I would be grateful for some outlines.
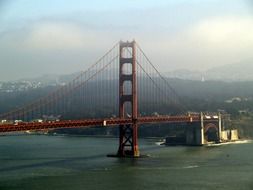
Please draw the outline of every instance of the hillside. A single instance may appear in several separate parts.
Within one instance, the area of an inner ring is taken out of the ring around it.
[[[215,111],[218,109],[224,109],[235,114],[240,109],[247,109],[252,110],[253,108],[252,102],[253,94],[253,82],[231,82],[209,81],[205,81],[205,82],[189,80],[175,79],[167,79],[170,84],[180,96],[183,100],[185,105],[192,111],[207,111],[205,110]],[[54,86],[49,86],[32,89],[28,89],[23,91],[0,92],[0,112],[5,112],[12,108],[22,105],[28,102],[45,95],[49,92],[54,90],[60,86],[56,85]],[[112,93],[117,91],[117,81],[111,81],[112,85],[105,98],[111,96],[110,92]],[[237,97],[241,101],[237,101],[230,103],[228,102]],[[96,86],[91,86],[91,92],[97,88]],[[147,102],[149,101],[150,97],[146,97]],[[146,91],[145,94],[151,94]],[[147,88],[146,90],[152,90]]]
[[[245,137],[249,137],[253,136],[251,128],[252,120],[245,120],[240,113],[240,110],[246,112],[246,116],[253,113],[253,82],[231,82],[209,81],[203,82],[199,81],[176,79],[167,79],[172,87],[177,91],[183,101],[182,103],[188,108],[188,111],[211,111],[224,110],[231,114],[233,121],[233,127],[239,127],[240,133]],[[0,113],[6,112],[22,105],[26,104],[43,96],[55,90],[59,85],[54,86],[50,86],[42,87],[24,90],[25,91],[16,91],[0,92]],[[71,107],[65,115],[63,115],[61,119],[77,118],[82,118],[86,117],[91,118],[95,116],[104,117],[112,117],[112,107],[100,108],[99,104],[95,104],[97,96],[93,96],[93,103],[89,101],[85,101],[84,107],[80,107],[80,99],[70,103]],[[106,130],[94,128],[86,130],[82,129],[64,130],[56,131],[58,132],[72,134],[101,135],[111,134],[116,135],[118,131],[110,129]],[[162,136],[165,134],[169,134],[170,131],[167,127],[163,128],[159,124],[159,132],[156,127],[154,128],[141,129],[144,136]],[[167,105],[166,109],[163,109],[165,105],[161,104],[160,105],[156,104],[156,112],[160,114],[165,114],[172,113],[177,110],[173,106]],[[109,81],[114,84],[107,92],[102,95],[106,103],[117,89],[117,81]],[[144,92],[146,93],[145,100],[142,104],[152,104],[151,100],[152,98],[147,95],[151,94],[148,89]],[[90,94],[93,94],[97,87],[94,82],[90,89]],[[147,108],[141,112],[152,113],[152,111]],[[106,86],[105,82],[100,86]]]

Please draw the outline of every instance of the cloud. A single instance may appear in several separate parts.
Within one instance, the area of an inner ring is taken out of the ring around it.
[[[73,22],[63,21],[41,21],[28,25],[24,26],[18,29],[14,29],[3,34],[0,39],[0,42],[11,49],[13,48],[19,51],[43,51],[66,50],[95,49],[104,48],[104,44],[111,44],[110,38],[102,38],[106,33],[102,34],[102,31],[83,24]],[[111,35],[107,36],[110,37]]]
[[[166,37],[167,36],[159,36],[160,40],[158,40],[158,47],[160,42],[164,50],[169,50],[174,52],[191,51],[206,51],[205,54],[209,54],[213,52],[235,52],[248,53],[249,48],[253,49],[253,17],[217,17],[213,18],[208,18],[189,26],[188,28],[185,28],[174,35]]]
[[[214,66],[218,66],[223,65],[252,57],[253,43],[253,18],[240,16],[232,17],[214,17],[204,18],[181,28],[173,32],[170,31],[170,25],[166,23],[167,29],[159,26],[155,27],[140,27],[136,29],[134,24],[127,26],[116,24],[105,23],[102,25],[92,25],[77,21],[52,19],[48,20],[37,20],[37,21],[12,30],[7,31],[0,35],[0,60],[6,69],[7,63],[12,65],[19,64],[20,68],[19,72],[22,76],[22,68],[29,75],[32,70],[36,70],[39,65],[43,65],[44,70],[40,69],[36,74],[53,72],[62,73],[72,72],[84,69],[109,49],[111,45],[121,39],[124,40],[135,38],[157,67],[168,71],[181,68],[196,69],[208,69]]]
[[[112,40],[113,36],[110,32],[104,32],[96,28],[80,23],[65,21],[41,21],[18,27],[0,32],[0,64],[3,68],[0,73],[1,77],[0,80],[13,79],[28,77],[32,77],[44,74],[58,74],[69,73],[84,70],[97,60],[101,56],[111,47],[115,40]]]
[[[183,68],[203,70],[218,66],[239,62],[248,59],[252,59],[253,43],[253,18],[240,16],[236,17],[230,16],[232,17],[212,17],[206,18],[187,27],[176,33],[167,35],[163,33],[155,36],[155,40],[151,41],[152,35],[150,39],[146,38],[149,42],[145,42],[147,48],[150,43],[152,48],[148,49],[148,53],[157,64],[168,70]]]
[[[82,50],[89,49],[99,49],[99,45],[102,49],[105,44],[110,44],[109,39],[103,38],[102,31],[96,29],[81,23],[58,21],[53,22],[48,21],[40,22],[34,25],[27,30],[29,31],[24,38],[23,43],[24,47],[31,49],[45,50],[49,51],[54,50],[71,50],[84,49]]]
[[[241,47],[245,48],[253,45],[253,17],[225,17],[223,18],[215,18],[207,19],[197,24],[189,33],[191,38],[196,39],[206,45],[209,46],[220,49],[221,48],[230,48],[228,49],[235,48],[237,49]]]
[[[24,40],[24,45],[29,48],[45,49],[49,50],[54,49],[65,49],[82,48],[84,43],[85,42],[86,42],[88,37],[90,36],[85,36],[81,29],[78,27],[72,24],[64,23],[57,23],[43,22],[45,23],[35,24],[31,29],[31,30]]]

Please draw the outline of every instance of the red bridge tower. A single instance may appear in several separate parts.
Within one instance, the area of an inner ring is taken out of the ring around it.
[[[118,155],[116,156],[123,157],[139,157],[138,140],[137,134],[138,132],[138,125],[137,120],[138,116],[137,89],[137,73],[136,75],[137,70],[136,65],[136,41],[128,42],[123,42],[121,41],[119,46],[120,50],[119,63],[120,64],[119,69],[119,118],[125,118],[126,114],[125,103],[130,101],[131,105],[131,114],[132,124],[124,125],[120,125],[119,144]],[[124,86],[126,81],[129,81],[131,84],[131,93],[125,93]],[[126,64],[131,65],[131,72],[126,74],[124,71]]]

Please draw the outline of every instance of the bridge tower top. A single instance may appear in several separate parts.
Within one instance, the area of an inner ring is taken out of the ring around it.
[[[120,41],[120,56],[119,65],[120,63],[119,70],[119,117],[123,119],[126,115],[124,107],[125,102],[131,102],[131,107],[132,111],[131,115],[132,119],[136,120],[138,116],[137,92],[137,84],[136,77],[137,79],[136,72],[137,72],[136,65],[136,43],[134,40],[131,42],[124,42]],[[124,90],[124,86],[126,81],[130,81],[131,83],[131,94],[127,94]],[[131,73],[125,73],[124,69],[126,64],[130,64],[131,66]]]

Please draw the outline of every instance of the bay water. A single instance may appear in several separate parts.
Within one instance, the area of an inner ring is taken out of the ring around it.
[[[250,141],[243,141],[246,143],[237,143],[218,146],[198,146],[194,147],[178,146],[162,146],[157,144],[158,139],[140,139],[139,142],[141,153],[150,156],[136,159],[122,158],[113,158],[105,156],[108,154],[116,153],[118,144],[118,139],[114,138],[105,138],[65,136],[31,135],[0,136],[0,190],[19,190],[23,189],[40,190],[53,190],[57,189],[66,190],[100,190],[104,189],[117,190],[168,190],[215,190],[219,189],[226,190],[253,190],[253,143]]]

